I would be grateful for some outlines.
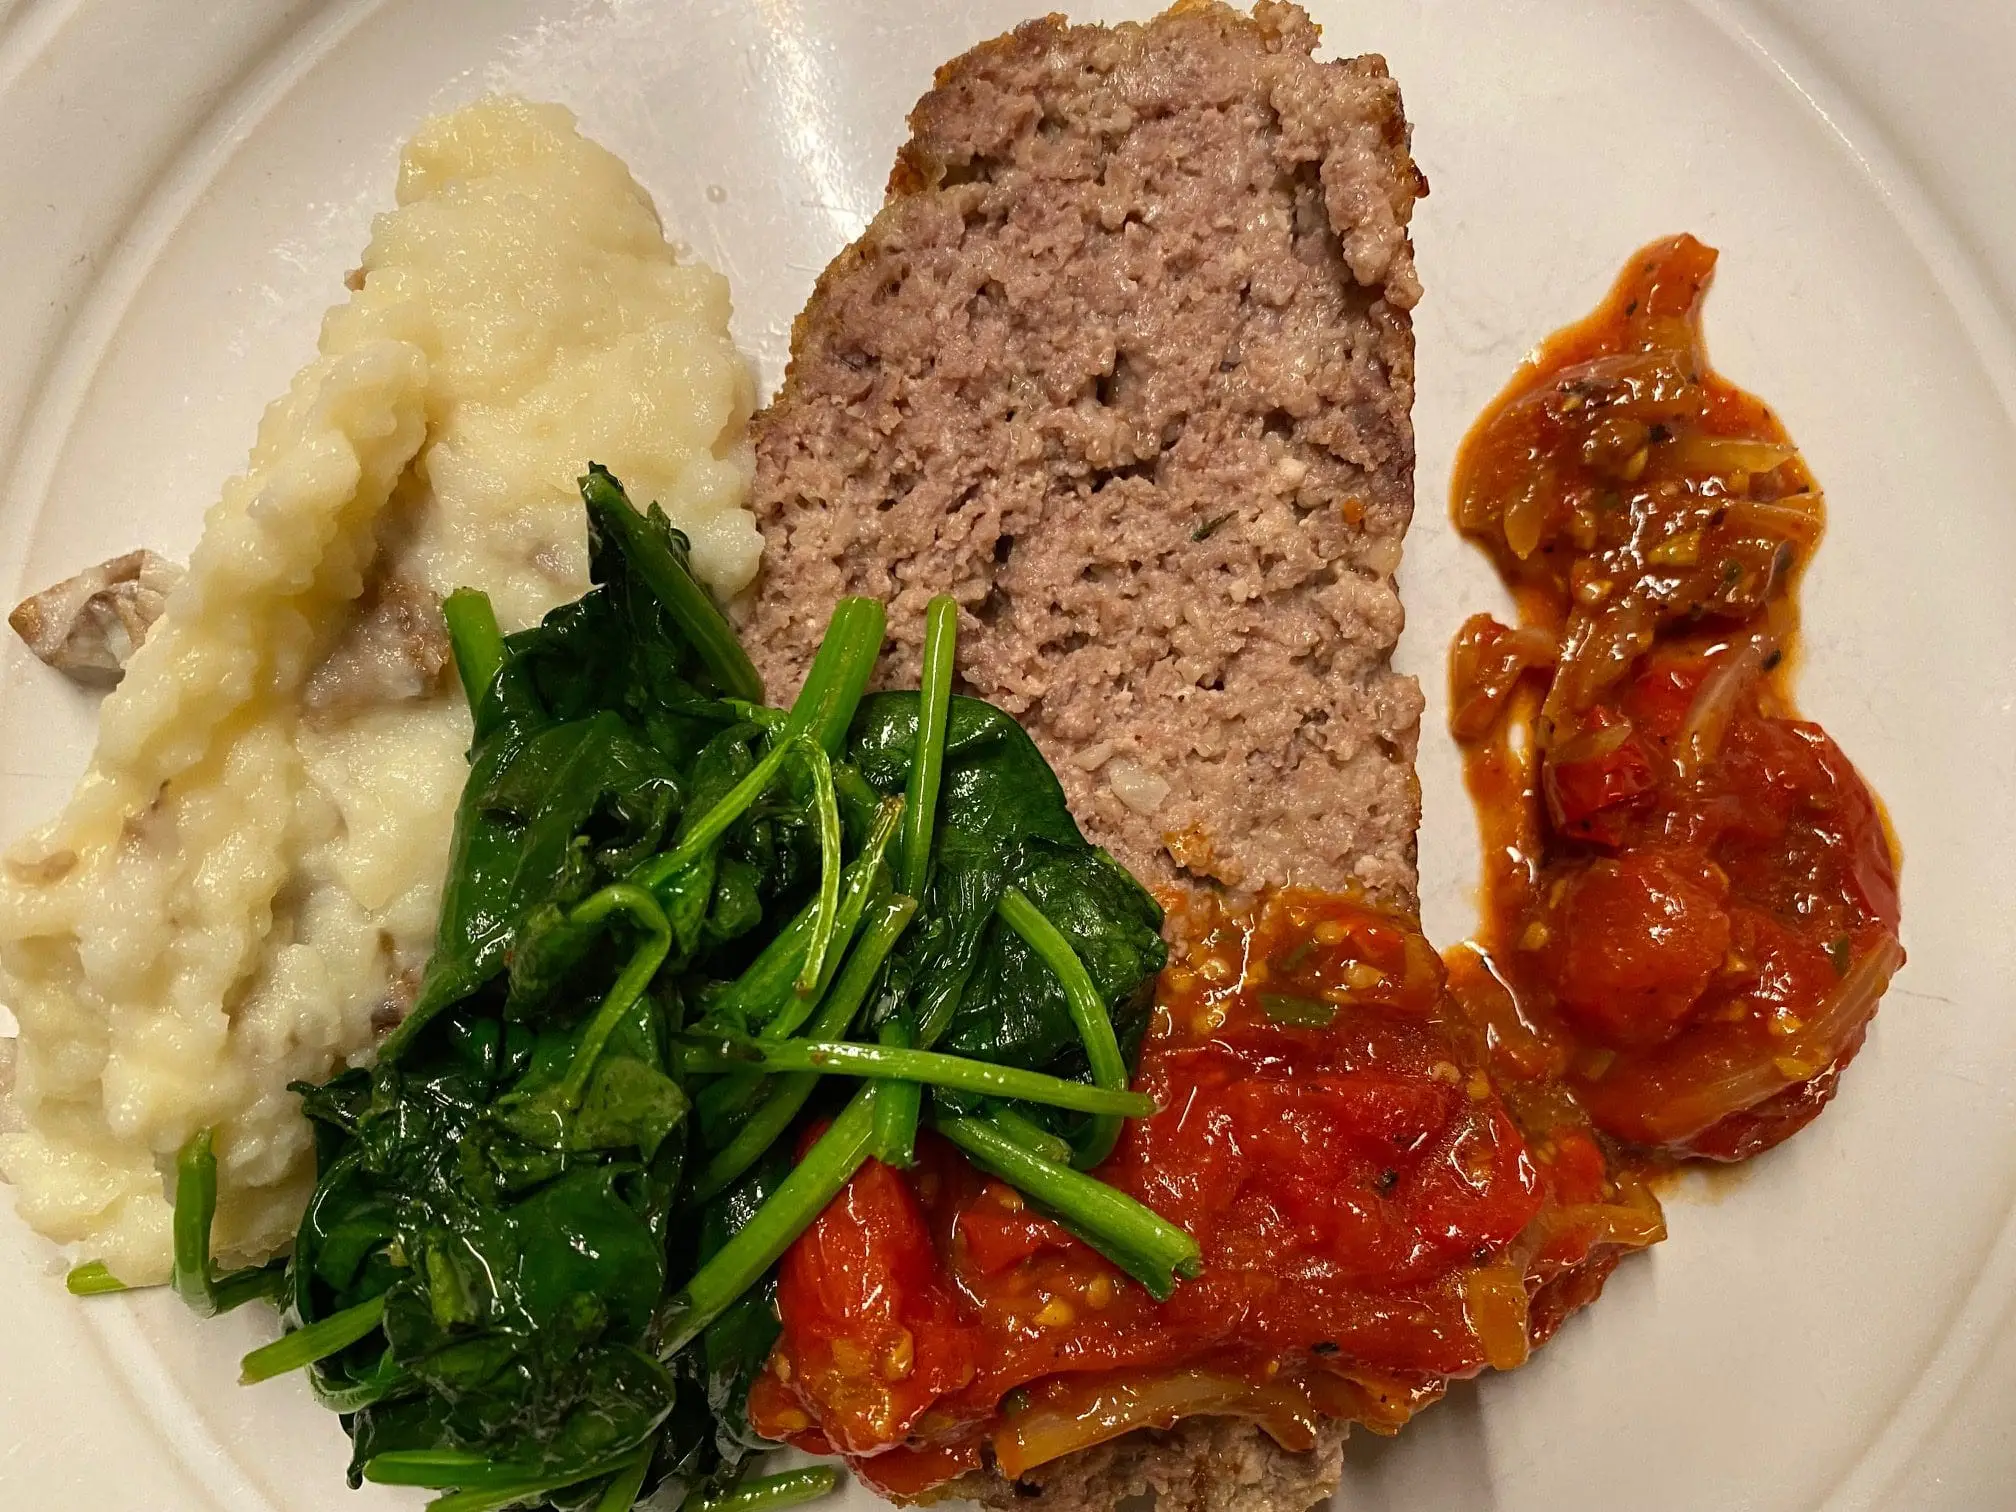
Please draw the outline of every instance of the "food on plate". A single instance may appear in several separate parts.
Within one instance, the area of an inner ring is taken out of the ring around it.
[[[951,695],[956,606],[932,604],[919,691],[867,692],[885,628],[875,600],[841,599],[791,707],[763,707],[749,659],[686,567],[685,540],[596,467],[584,478],[594,590],[505,639],[479,593],[451,595],[445,617],[476,724],[435,949],[411,1011],[363,1067],[301,1091],[318,1132],[318,1180],[286,1266],[218,1275],[210,1264],[208,1136],[186,1151],[176,1214],[176,1283],[206,1311],[279,1292],[292,1330],[245,1360],[248,1382],[303,1367],[353,1436],[352,1479],[441,1489],[443,1508],[528,1499],[622,1509],[660,1484],[742,1494],[744,1460],[773,1439],[844,1451],[879,1490],[912,1498],[986,1464],[1001,1473],[958,1488],[1027,1498],[1070,1452],[1201,1414],[1253,1421],[1290,1454],[1244,1459],[1306,1501],[1335,1466],[1315,1450],[1330,1418],[1395,1430],[1452,1376],[1519,1364],[1625,1251],[1660,1237],[1657,1204],[1607,1173],[1601,1149],[1558,1117],[1531,1143],[1480,1067],[1483,1047],[1444,993],[1437,956],[1404,917],[1338,894],[1288,888],[1244,907],[1193,899],[1184,960],[1165,974],[1160,907],[1078,832],[1056,779],[1021,728],[987,703]],[[1192,1505],[1236,1505],[1194,1454],[1162,1454],[1152,1473],[1188,1466]]]
[[[1737,1161],[1780,1142],[1819,1114],[1857,1051],[1890,977],[1901,963],[1896,861],[1876,798],[1826,732],[1797,714],[1786,677],[1798,627],[1797,583],[1823,532],[1821,492],[1775,414],[1708,366],[1699,315],[1715,251],[1684,235],[1643,249],[1594,316],[1554,337],[1489,410],[1464,445],[1455,483],[1457,524],[1486,547],[1520,602],[1519,629],[1478,615],[1453,648],[1453,718],[1487,840],[1484,951],[1457,962],[1457,984],[1490,1026],[1502,1074],[1562,1084],[1608,1135],[1650,1151]]]
[[[533,628],[502,638],[482,594],[458,591],[445,612],[476,726],[432,954],[411,1011],[363,1066],[301,1091],[317,1132],[318,1178],[285,1269],[212,1277],[200,1210],[176,1225],[193,1237],[176,1269],[212,1307],[282,1287],[292,1331],[246,1359],[248,1381],[303,1367],[353,1437],[351,1480],[427,1486],[490,1506],[525,1499],[620,1510],[670,1477],[689,1489],[726,1490],[756,1449],[741,1403],[775,1336],[772,1266],[873,1153],[883,1181],[912,1160],[921,1122],[959,1144],[1062,1146],[1013,1178],[1135,1285],[1165,1295],[1199,1258],[1188,1235],[1117,1189],[1083,1174],[1154,1101],[1127,1084],[1164,948],[1153,898],[1076,830],[1053,775],[1013,720],[944,689],[862,695],[883,643],[881,606],[855,597],[836,605],[811,672],[789,709],[764,707],[747,656],[688,567],[688,544],[657,509],[640,515],[606,470],[583,478],[594,589]],[[920,1325],[909,1360],[920,1383],[938,1368],[939,1335]],[[875,1044],[874,1024],[900,1014],[915,1030],[901,1048]],[[938,665],[949,670],[951,619],[940,614]]]
[[[833,1489],[834,1467],[759,1471],[778,1443],[840,1458],[891,1499],[1096,1509],[1150,1492],[1161,1512],[1301,1511],[1335,1491],[1348,1426],[1391,1435],[1459,1379],[1519,1366],[1665,1226],[1651,1179],[1676,1159],[1744,1159],[1818,1114],[1900,960],[1895,860],[1873,795],[1785,687],[1798,576],[1821,534],[1818,489],[1773,415],[1707,367],[1698,316],[1714,253],[1685,237],[1641,253],[1599,314],[1550,343],[1477,426],[1458,466],[1457,516],[1518,592],[1520,625],[1472,619],[1453,649],[1453,718],[1488,837],[1486,930],[1443,962],[1420,929],[1415,869],[1417,686],[1393,671],[1399,550],[1411,515],[1415,169],[1397,89],[1377,57],[1320,63],[1304,12],[1264,0],[1249,15],[1204,2],[1115,28],[1036,21],[946,64],[913,114],[882,213],[818,280],[777,399],[757,417],[718,275],[674,259],[646,197],[561,111],[495,99],[427,124],[323,342],[212,515],[186,574],[133,552],[24,603],[14,623],[51,663],[116,688],[91,770],[66,814],[5,861],[0,962],[23,1031],[3,1167],[32,1223],[83,1251],[72,1292],[168,1282],[202,1315],[270,1299],[286,1330],[243,1361],[248,1384],[300,1372],[353,1440],[349,1479],[437,1490],[435,1512],[660,1505],[770,1512]]]
[[[9,624],[38,659],[84,685],[116,685],[132,655],[165,608],[167,596],[184,575],[182,567],[150,550],[139,549],[103,562],[22,601],[9,615]]]
[[[493,100],[429,123],[402,157],[398,208],[378,220],[356,291],[324,321],[320,350],[263,420],[247,473],[226,487],[182,580],[104,707],[92,768],[62,816],[12,850],[0,873],[0,961],[21,1037],[0,1162],[24,1219],[56,1241],[81,1244],[127,1282],[160,1281],[171,1268],[170,1211],[160,1168],[197,1129],[216,1129],[219,1249],[258,1259],[290,1238],[312,1179],[312,1141],[289,1082],[320,1078],[371,1046],[408,1005],[433,941],[469,717],[450,685],[438,599],[459,584],[488,590],[505,625],[519,628],[584,588],[586,560],[574,481],[587,455],[609,462],[691,536],[695,573],[717,592],[733,593],[753,574],[760,543],[745,508],[752,381],[727,332],[728,290],[716,273],[674,260],[648,200],[613,156],[581,138],[561,110]]]
[[[1039,20],[948,63],[914,111],[881,214],[826,271],[797,323],[785,386],[756,423],[755,511],[767,541],[762,578],[742,628],[770,684],[795,686],[835,597],[860,592],[890,601],[890,676],[915,679],[928,597],[951,591],[964,610],[962,678],[1023,723],[1057,768],[1075,812],[1144,881],[1358,885],[1401,905],[1413,899],[1418,687],[1387,664],[1403,618],[1392,580],[1412,506],[1413,306],[1421,293],[1406,227],[1424,183],[1413,161],[1398,89],[1378,57],[1316,63],[1317,31],[1299,8],[1262,1],[1250,17],[1219,4],[1184,5],[1145,25],[1094,27]]]
[[[778,1286],[783,1335],[749,1402],[757,1429],[816,1451],[841,1450],[866,1482],[902,1499],[928,1495],[957,1473],[956,1489],[986,1501],[1102,1506],[1151,1487],[1172,1507],[1306,1506],[1334,1490],[1343,1422],[1393,1434],[1455,1378],[1517,1365],[1596,1289],[1619,1257],[1664,1235],[1657,1202],[1631,1173],[1613,1176],[1585,1121],[1566,1110],[1526,1119],[1493,1088],[1478,1035],[1443,989],[1442,963],[1409,918],[1340,894],[1290,887],[1246,909],[1193,899],[1176,933],[1189,941],[1162,976],[1135,1084],[1156,1102],[1094,1174],[1184,1228],[1202,1247],[1198,1275],[1159,1297],[944,1144],[930,1141],[909,1175],[871,1166],[785,1258]],[[892,1379],[884,1362],[908,1348],[919,1369]],[[1185,1419],[1175,1436],[1115,1443],[1133,1429],[1167,1430]],[[1216,1417],[1254,1425],[1232,1438]]]
[[[913,1172],[867,1168],[785,1259],[777,1292],[784,1332],[750,1399],[757,1428],[815,1451],[837,1450],[887,1494],[1102,1507],[1151,1488],[1167,1507],[1307,1506],[1335,1489],[1345,1420],[1392,1432],[1452,1378],[1522,1361],[1625,1252],[1663,1233],[1656,1203],[1629,1172],[1614,1176],[1578,1113],[1537,1106],[1523,1128],[1482,1071],[1484,1049],[1441,989],[1441,967],[1414,919],[1416,686],[1388,664],[1401,616],[1392,578],[1412,503],[1412,204],[1422,191],[1396,89],[1378,58],[1315,63],[1315,30],[1294,7],[1185,6],[1143,27],[1036,22],[951,62],[916,109],[880,216],[824,274],[797,325],[785,388],[753,424],[765,564],[740,622],[769,683],[794,686],[817,642],[822,606],[851,591],[890,599],[890,678],[918,676],[927,598],[948,591],[961,605],[963,683],[1018,716],[1055,766],[1081,823],[1170,903],[1178,960],[1162,977],[1138,1076],[1162,1110],[1129,1129],[1100,1175],[1192,1232],[1205,1268],[1166,1299],[1149,1294],[958,1151],[927,1139]]]

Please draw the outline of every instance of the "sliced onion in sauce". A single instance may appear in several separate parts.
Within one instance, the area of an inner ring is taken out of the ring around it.
[[[1388,1438],[1397,1433],[1421,1409],[1443,1397],[1447,1382],[1438,1377],[1412,1383],[1386,1379],[1345,1366],[1321,1367],[1302,1377],[1296,1387],[1324,1417],[1358,1424]]]
[[[1554,471],[1551,466],[1542,466],[1535,471],[1525,484],[1505,505],[1500,527],[1507,548],[1522,561],[1530,557],[1543,541],[1556,492]]]
[[[1550,761],[1558,765],[1595,760],[1611,754],[1623,746],[1631,737],[1634,729],[1628,720],[1619,719],[1615,722],[1578,730],[1565,738],[1559,738],[1549,752]]]
[[[1645,1116],[1642,1126],[1651,1139],[1671,1145],[1690,1139],[1730,1116],[1747,1110],[1775,1095],[1808,1080],[1833,1063],[1873,1013],[1894,972],[1906,958],[1900,942],[1887,935],[1856,959],[1817,1013],[1774,1056],[1752,1060],[1721,1075],[1706,1077],[1666,1098]]]
[[[1548,667],[1559,652],[1552,635],[1536,625],[1510,630],[1487,615],[1474,615],[1459,632],[1452,658],[1451,692],[1452,696],[1451,731],[1460,741],[1481,738],[1496,724],[1518,682],[1528,671]]]
[[[1504,503],[1496,491],[1482,483],[1473,481],[1463,492],[1456,509],[1456,521],[1460,529],[1467,533],[1478,533],[1489,529],[1499,517]]]
[[[1736,499],[1725,504],[1726,518],[1740,529],[1773,538],[1785,538],[1809,544],[1820,535],[1823,522],[1817,509],[1779,502]]]
[[[1642,1204],[1594,1203],[1564,1206],[1549,1217],[1550,1229],[1555,1233],[1581,1231],[1595,1244],[1615,1244],[1631,1249],[1645,1248],[1666,1238],[1666,1223],[1655,1199]]]
[[[1507,1066],[1515,1075],[1530,1082],[1554,1082],[1567,1069],[1567,1051],[1544,1037],[1521,1015],[1515,997],[1500,978],[1489,957],[1471,943],[1451,948],[1447,982],[1453,997],[1469,1023],[1483,1034],[1492,1066]]]
[[[1745,693],[1765,671],[1777,644],[1770,635],[1761,634],[1750,637],[1718,661],[1698,687],[1672,748],[1682,779],[1691,780],[1712,762],[1720,750],[1726,731]]]
[[[1761,440],[1710,435],[1697,431],[1687,431],[1669,443],[1662,460],[1667,471],[1692,475],[1711,474],[1724,477],[1771,472],[1797,457],[1796,449],[1786,444]]]
[[[1511,1370],[1525,1363],[1532,1349],[1527,1264],[1524,1258],[1509,1256],[1493,1264],[1469,1272],[1462,1281],[1467,1320],[1482,1349],[1487,1363],[1497,1370]]]
[[[1550,412],[1566,417],[1585,410],[1592,416],[1626,415],[1648,423],[1699,415],[1703,404],[1703,390],[1689,377],[1685,347],[1604,355],[1558,370],[1538,394]]]
[[[1145,1427],[1167,1428],[1182,1418],[1199,1415],[1235,1416],[1252,1420],[1285,1448],[1301,1452],[1313,1447],[1320,1413],[1305,1394],[1287,1382],[1262,1384],[1198,1368],[1104,1383],[1088,1397],[1067,1390],[1058,1403],[1038,1402],[1003,1423],[991,1436],[997,1467],[1012,1481],[1040,1464]]]
[[[1550,745],[1555,731],[1574,727],[1576,721],[1569,717],[1592,705],[1609,687],[1621,680],[1652,642],[1655,624],[1651,609],[1638,599],[1627,597],[1595,616],[1579,610],[1571,616],[1552,687],[1542,707],[1539,729],[1542,745]]]

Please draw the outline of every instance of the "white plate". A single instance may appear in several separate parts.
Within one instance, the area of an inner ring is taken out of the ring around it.
[[[1732,1181],[1699,1184],[1671,1203],[1672,1241],[1624,1267],[1601,1302],[1520,1374],[1456,1391],[1396,1443],[1354,1453],[1343,1503],[1357,1509],[1983,1509],[2010,1506],[2016,1454],[2005,1404],[2016,1381],[2016,1024],[2004,1007],[2016,960],[2005,903],[2016,896],[2016,464],[2016,206],[2003,153],[2016,131],[2016,13],[1996,0],[1946,0],[1932,28],[1895,0],[1417,0],[1314,6],[1336,51],[1384,50],[1404,85],[1433,194],[1415,223],[1428,295],[1420,315],[1421,508],[1404,576],[1413,622],[1402,653],[1431,689],[1424,858],[1431,926],[1446,941],[1468,927],[1474,840],[1436,705],[1448,632],[1495,589],[1445,524],[1447,463],[1462,428],[1536,337],[1591,305],[1630,250],[1659,233],[1692,228],[1725,252],[1707,323],[1718,365],[1777,404],[1829,492],[1832,527],[1810,580],[1804,696],[1888,800],[1905,849],[1905,933],[1911,956],[1836,1107],[1814,1128]],[[220,480],[239,465],[261,408],[300,362],[389,191],[396,144],[425,113],[498,85],[570,103],[652,190],[673,233],[732,277],[742,340],[774,382],[789,322],[818,269],[872,213],[907,109],[939,61],[1041,7],[1032,0],[874,8],[839,0],[364,0],[0,1],[0,601],[135,543],[184,553]],[[342,1435],[295,1382],[239,1391],[232,1364],[266,1323],[247,1314],[200,1327],[165,1296],[73,1304],[53,1253],[24,1230],[0,1211],[0,1505],[114,1509],[366,1509],[417,1505],[417,1496],[341,1488]],[[7,639],[0,721],[0,822],[11,834],[56,806],[85,759],[93,712]]]

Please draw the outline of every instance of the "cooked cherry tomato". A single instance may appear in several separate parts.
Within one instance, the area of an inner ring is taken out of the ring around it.
[[[1671,1039],[1690,1021],[1727,955],[1731,925],[1721,897],[1697,854],[1628,850],[1618,856],[1597,858],[1560,878],[1562,885],[1550,913],[1558,946],[1549,959],[1560,1008],[1594,1041],[1616,1048],[1650,1047]]]
[[[920,1416],[943,1395],[969,1384],[976,1374],[975,1341],[946,1285],[921,1206],[903,1175],[871,1159],[813,1225],[788,1251],[779,1270],[778,1307],[786,1329],[769,1373],[818,1406],[818,1427],[824,1440],[842,1453],[869,1453],[905,1439]]]

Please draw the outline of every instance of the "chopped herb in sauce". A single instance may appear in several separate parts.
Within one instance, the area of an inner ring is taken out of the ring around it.
[[[1263,991],[1258,994],[1258,1000],[1266,1016],[1274,1023],[1296,1027],[1326,1028],[1335,1020],[1338,1011],[1335,1005],[1321,1000],[1296,994]]]

